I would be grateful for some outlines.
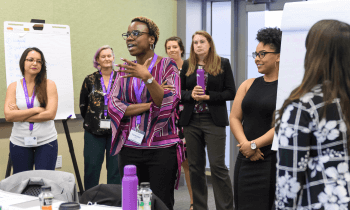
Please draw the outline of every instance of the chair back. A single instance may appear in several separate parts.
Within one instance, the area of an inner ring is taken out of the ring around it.
[[[61,171],[41,170],[32,170],[18,173],[11,176],[5,179],[0,182],[0,189],[5,191],[10,192],[21,194],[27,194],[37,196],[40,194],[42,185],[51,186],[51,192],[54,196],[54,199],[70,202],[79,202],[79,200],[75,182],[75,178],[73,174],[66,172]]]

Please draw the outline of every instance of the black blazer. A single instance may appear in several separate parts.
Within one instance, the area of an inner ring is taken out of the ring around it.
[[[226,101],[235,99],[236,90],[232,70],[228,59],[221,57],[221,67],[224,72],[215,76],[209,74],[207,83],[206,94],[210,96],[210,100],[205,101],[208,105],[211,116],[215,125],[220,126],[227,126],[229,125],[227,109],[226,105]],[[184,109],[181,114],[179,122],[179,126],[185,126],[189,124],[194,108],[196,101],[191,97],[192,89],[197,85],[196,72],[187,77],[186,74],[188,70],[189,64],[188,60],[184,61],[180,75],[181,81],[181,102],[184,106]]]

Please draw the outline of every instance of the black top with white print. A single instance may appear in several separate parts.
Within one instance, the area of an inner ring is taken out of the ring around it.
[[[348,209],[350,198],[349,196],[350,186],[349,160],[347,146],[347,130],[338,97],[335,99],[326,107],[326,115],[321,119],[325,106],[323,100],[322,85],[317,85],[308,93],[299,99],[287,106],[281,118],[280,128],[276,133],[279,144],[277,156],[276,206],[277,209]]]

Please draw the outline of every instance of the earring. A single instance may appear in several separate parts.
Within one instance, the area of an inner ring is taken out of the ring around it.
[[[154,43],[150,45],[150,49],[153,50],[154,50],[154,47],[155,49]]]
[[[101,66],[99,65],[97,66],[98,70],[101,70]]]

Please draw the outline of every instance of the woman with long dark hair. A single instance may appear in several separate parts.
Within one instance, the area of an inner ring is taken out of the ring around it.
[[[254,209],[265,210],[271,210],[274,202],[276,161],[276,152],[270,149],[273,139],[274,130],[271,126],[276,105],[279,65],[282,33],[280,29],[276,28],[264,28],[258,31],[256,38],[259,42],[255,51],[252,55],[255,60],[258,72],[264,75],[260,77],[248,79],[242,83],[238,89],[237,94],[233,103],[230,116],[230,126],[231,130],[239,144],[236,146],[240,147],[235,166],[234,173],[234,185],[235,207],[238,210],[250,210]]]
[[[190,55],[189,59],[184,62],[180,75],[181,79],[181,100],[184,106],[179,122],[180,126],[183,126],[184,134],[186,141],[191,183],[193,195],[193,205],[195,210],[207,210],[208,207],[207,202],[208,197],[205,170],[206,160],[205,148],[207,148],[210,165],[211,175],[216,207],[217,210],[233,210],[233,195],[231,182],[225,162],[225,153],[226,135],[225,126],[229,126],[226,101],[233,100],[236,92],[234,80],[230,63],[228,59],[220,57],[216,52],[212,37],[206,31],[196,31],[192,37],[192,41]],[[197,72],[200,67],[205,70],[203,79],[204,90],[197,82]]]
[[[58,148],[57,141],[57,133],[53,119],[55,118],[58,104],[58,97],[56,85],[52,80],[47,79],[47,73],[45,57],[42,52],[37,48],[33,47],[25,50],[22,55],[19,62],[21,72],[24,78],[10,84],[7,90],[4,109],[5,117],[6,121],[13,122],[13,127],[10,139],[10,153],[13,166],[13,174],[24,171],[33,170],[33,164],[36,170],[54,170],[56,164]]]
[[[306,52],[304,64],[305,72],[302,82],[298,87],[294,89],[279,111],[276,120],[276,133],[279,144],[277,158],[276,209],[348,209],[350,200],[350,173],[349,169],[350,113],[350,25],[336,20],[321,20],[312,26],[306,38]]]
[[[115,58],[113,50],[110,46],[104,45],[97,50],[93,58],[93,65],[97,70],[85,78],[81,89],[80,98],[80,108],[81,114],[84,119],[83,127],[85,131],[84,134],[84,181],[85,191],[99,184],[101,169],[104,159],[106,155],[107,184],[120,184],[121,182],[118,165],[118,156],[110,156],[110,151],[112,138],[111,121],[107,111],[108,99],[110,91],[116,80],[117,74],[114,70],[114,60]]]
[[[122,64],[118,64],[120,75],[111,91],[108,108],[112,121],[112,133],[113,131],[111,154],[114,155],[118,154],[120,172],[123,177],[123,170],[125,165],[136,165],[139,182],[150,182],[150,187],[154,194],[158,196],[166,205],[171,210],[172,210],[174,205],[174,185],[177,189],[176,177],[180,178],[181,165],[183,158],[183,145],[181,140],[178,136],[175,124],[175,113],[177,105],[180,100],[180,84],[178,70],[175,63],[172,59],[159,56],[153,52],[159,38],[159,30],[156,24],[151,20],[145,17],[137,17],[133,19],[128,27],[127,32],[122,34],[130,54],[136,57],[136,61],[130,61],[126,59],[121,59],[126,63]],[[164,89],[161,85],[163,83],[174,87],[174,89]]]

